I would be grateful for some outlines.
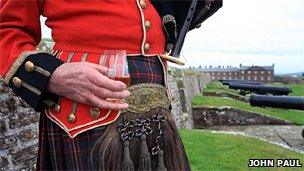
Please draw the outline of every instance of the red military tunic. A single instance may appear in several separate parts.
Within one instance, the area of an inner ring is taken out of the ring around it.
[[[18,56],[24,51],[35,50],[41,38],[40,29],[39,16],[42,15],[47,18],[46,25],[52,29],[52,37],[55,41],[54,52],[59,59],[64,62],[75,62],[84,60],[89,62],[98,63],[102,60],[100,57],[104,50],[115,49],[123,49],[127,51],[128,56],[141,55],[148,57],[164,53],[165,41],[161,20],[156,10],[148,0],[120,0],[112,1],[102,0],[80,1],[58,0],[46,0],[42,1],[34,0],[15,1],[1,1],[1,45],[1,57],[0,74],[8,81],[11,76],[12,71],[16,70],[14,63],[22,63],[26,59]],[[92,106],[77,104],[77,110],[72,112],[81,117],[72,123],[67,119],[72,111],[73,103],[71,100],[62,97],[59,104],[60,110],[46,109],[46,115],[68,133],[70,137],[74,137],[84,131],[103,125],[108,124],[116,120],[119,115],[119,111],[111,111],[104,109],[97,109]],[[90,114],[96,110],[100,113],[98,117],[91,117]],[[40,60],[37,65],[44,62]],[[82,59],[84,53],[86,57]],[[24,79],[16,77],[23,81]]]
[[[54,49],[69,51],[86,52],[101,53],[107,49],[126,49],[128,54],[142,54],[147,55],[163,53],[165,44],[164,35],[162,31],[161,20],[156,11],[148,0],[117,0],[113,1],[101,0],[79,1],[59,0],[45,0],[41,1],[37,0],[24,0],[16,1],[2,0],[0,4],[1,10],[1,33],[0,31],[1,39],[1,56],[0,75],[4,76],[21,52],[29,50],[35,50],[40,41],[41,35],[39,17],[40,15],[47,16],[46,25],[52,29],[52,37],[55,42]],[[150,50],[145,51],[145,47]]]

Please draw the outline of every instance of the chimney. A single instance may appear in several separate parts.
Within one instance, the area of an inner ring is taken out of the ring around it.
[[[240,64],[239,66],[241,69],[242,65],[242,64]]]
[[[212,65],[210,65],[209,68],[212,68]]]

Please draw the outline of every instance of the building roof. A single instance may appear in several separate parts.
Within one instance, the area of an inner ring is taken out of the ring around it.
[[[207,72],[236,72],[240,70],[236,67],[230,67],[226,68],[222,67],[221,68],[217,67],[213,67],[211,68],[195,68],[196,71]]]
[[[254,70],[258,69],[259,70],[264,70],[269,71],[274,70],[274,65],[270,66],[244,66],[240,65],[239,69],[238,67],[230,67],[232,66],[224,67],[225,66],[219,67],[211,67],[213,66],[208,67],[204,67],[192,68],[193,70],[203,72],[234,72],[248,70],[252,69]]]
[[[247,70],[253,67],[260,67],[266,70],[274,70],[274,66],[273,65],[271,66],[240,66],[240,70]]]

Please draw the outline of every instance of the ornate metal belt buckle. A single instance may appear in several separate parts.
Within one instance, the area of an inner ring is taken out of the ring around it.
[[[170,104],[170,101],[167,96],[167,92],[165,87],[161,85],[157,84],[149,83],[141,83],[143,84],[139,84],[132,86],[128,88],[131,93],[130,97],[125,100],[129,104],[129,108],[125,111],[127,111],[135,113],[144,113],[149,111],[154,108],[159,107],[165,108],[169,108]]]

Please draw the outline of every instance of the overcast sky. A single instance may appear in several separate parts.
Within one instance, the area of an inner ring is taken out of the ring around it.
[[[227,65],[237,66],[241,63],[244,65],[270,65],[275,64],[275,73],[287,73],[304,71],[304,0],[250,0],[224,0],[224,6],[213,16],[203,23],[202,27],[194,30],[188,33],[182,52],[182,56],[187,62],[186,67],[192,66]],[[51,38],[51,31],[43,25],[42,27],[43,37]]]

